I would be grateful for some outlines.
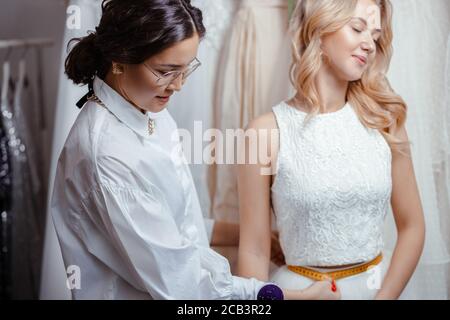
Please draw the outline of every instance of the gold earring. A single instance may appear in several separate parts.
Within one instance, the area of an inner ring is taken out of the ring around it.
[[[113,71],[112,69],[113,74],[118,75],[123,73],[123,67],[118,65],[119,64],[113,64]]]

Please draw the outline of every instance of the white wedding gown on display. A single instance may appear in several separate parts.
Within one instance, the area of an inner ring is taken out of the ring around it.
[[[450,257],[449,253],[450,243],[450,129],[450,18],[450,2],[446,0],[421,1],[417,0],[393,0],[394,55],[388,76],[395,91],[404,98],[408,106],[408,116],[406,125],[412,145],[412,155],[426,222],[426,238],[424,251],[418,266],[404,293],[404,297],[411,299],[448,299],[450,286]],[[387,221],[386,236],[386,249],[392,251],[396,240],[395,225],[391,213]]]
[[[67,55],[67,43],[73,38],[86,36],[88,30],[94,30],[100,20],[101,14],[101,0],[71,0],[69,4],[68,9],[74,8],[79,14],[81,28],[66,28],[63,42],[58,93],[52,148],[48,194],[50,199],[52,193],[57,161],[66,139],[73,124],[80,110],[76,107],[76,102],[86,93],[87,89],[83,87],[79,87],[73,84],[64,73],[64,61]],[[41,277],[40,299],[71,299],[71,294],[66,284],[68,274],[66,274],[60,247],[58,241],[52,219],[48,212],[47,217]],[[74,13],[76,11],[68,10],[68,17]]]
[[[199,47],[198,58],[202,64],[189,78],[181,91],[174,95],[169,105],[169,111],[177,123],[181,134],[191,134],[191,144],[185,146],[190,148],[185,150],[186,156],[191,163],[191,170],[204,215],[210,214],[211,203],[208,182],[208,176],[209,168],[206,162],[210,160],[202,151],[210,142],[202,139],[205,131],[214,127],[215,89],[219,71],[219,66],[222,59],[225,44],[231,25],[233,16],[239,2],[238,0],[192,0],[192,5],[202,10],[206,34]]]

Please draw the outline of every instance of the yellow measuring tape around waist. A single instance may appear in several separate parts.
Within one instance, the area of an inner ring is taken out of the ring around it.
[[[332,279],[337,280],[348,277],[356,275],[367,271],[371,267],[379,264],[383,260],[383,255],[379,254],[378,256],[369,262],[345,269],[327,272],[322,272],[306,267],[298,266],[294,266],[288,265],[288,269],[291,271],[316,281],[320,281],[324,280],[328,277]]]

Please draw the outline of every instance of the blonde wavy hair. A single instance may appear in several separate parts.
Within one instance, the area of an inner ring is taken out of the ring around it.
[[[293,63],[291,67],[291,81],[301,100],[310,111],[307,120],[319,113],[322,108],[321,100],[315,85],[315,80],[323,62],[321,53],[321,38],[337,31],[346,25],[352,19],[358,0],[299,0],[293,14],[290,27],[292,35],[293,53]],[[392,56],[392,7],[389,0],[373,0],[381,9],[382,34],[377,43],[376,57],[373,62],[364,73],[361,80],[350,82],[347,94],[347,101],[352,105],[360,120],[366,127],[379,130],[385,138],[392,150],[402,152],[410,143],[394,137],[395,130],[405,124],[407,107],[402,98],[393,91],[386,76]]]

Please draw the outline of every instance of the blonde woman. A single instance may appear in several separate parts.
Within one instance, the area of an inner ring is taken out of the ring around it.
[[[274,107],[272,112],[258,118],[249,124],[248,133],[256,132],[259,144],[253,144],[251,140],[245,146],[247,154],[255,150],[254,146],[268,145],[270,164],[260,160],[239,166],[239,189],[241,228],[238,268],[240,275],[274,282],[283,287],[305,288],[326,277],[334,279],[330,290],[340,290],[343,299],[398,299],[415,269],[423,248],[425,231],[422,207],[414,172],[405,125],[407,107],[401,98],[393,92],[386,77],[391,55],[392,31],[391,26],[392,10],[389,0],[303,0],[298,3],[293,18],[294,63],[291,76],[297,93],[293,98]],[[271,215],[271,208],[275,215],[286,263],[269,276]],[[392,205],[398,232],[396,247],[392,255],[383,251],[383,224],[389,205]]]

